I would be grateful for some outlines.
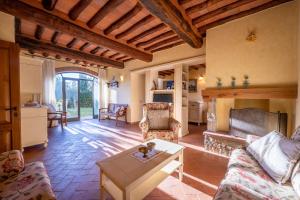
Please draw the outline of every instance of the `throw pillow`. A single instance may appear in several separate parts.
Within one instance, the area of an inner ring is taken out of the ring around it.
[[[24,161],[22,153],[18,150],[14,150],[6,152],[0,154],[0,176],[2,180],[4,180],[12,176],[16,175],[22,171],[23,171],[24,167]]]
[[[169,110],[148,110],[147,117],[148,115],[149,123],[149,128],[152,130],[168,130],[169,128],[169,118],[170,120]]]
[[[293,170],[292,176],[291,177],[291,181],[293,188],[299,197],[300,197],[300,162],[299,160]]]
[[[276,131],[272,131],[272,132],[250,144],[247,148],[247,150],[258,162],[262,167],[276,182],[281,183],[285,183],[290,177],[293,169],[296,163],[300,156],[300,141],[292,140],[286,138],[280,133]]]

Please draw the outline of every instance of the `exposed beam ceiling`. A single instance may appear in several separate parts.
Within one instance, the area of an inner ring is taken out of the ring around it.
[[[193,30],[193,28],[185,18],[179,9],[174,5],[172,3],[170,0],[140,0],[144,6],[145,7],[155,16],[161,19],[164,23],[168,24],[171,28],[182,40],[186,42],[191,46],[195,48],[199,48],[202,47],[203,42],[201,37],[199,33],[198,32]]]
[[[107,35],[123,26],[126,22],[137,15],[143,8],[140,4],[141,3],[137,3],[135,7],[133,8],[123,16],[113,23],[108,27],[104,30],[104,34]]]
[[[70,19],[75,20],[77,19],[80,14],[92,1],[93,0],[79,0],[75,6],[70,10],[69,15]]]
[[[198,28],[198,30],[200,33],[204,33],[209,29],[215,27],[233,20],[247,16],[261,11],[278,5],[286,2],[293,1],[291,0],[275,0],[267,3],[260,5],[262,6],[255,7],[251,9],[241,12],[237,14],[233,15],[227,17],[214,22],[208,24],[204,26]]]
[[[123,0],[109,0],[92,18],[88,21],[87,25],[91,28],[92,28],[98,24],[106,15],[114,10],[125,1]]]
[[[54,9],[56,4],[58,0],[42,0],[42,4],[45,9],[51,11]]]
[[[149,15],[145,17],[136,23],[134,24],[133,25],[123,32],[116,35],[116,38],[119,39],[120,39],[127,36],[129,34],[137,30],[147,24],[151,22],[156,19],[151,15]]]
[[[21,47],[21,48],[35,50],[33,51],[45,52],[54,54],[58,54],[67,58],[70,58],[76,60],[80,60],[92,62],[96,64],[97,64],[110,67],[120,68],[124,68],[124,64],[119,62],[115,61],[105,58],[89,54],[74,50],[59,46],[43,42],[26,37],[17,35],[16,37],[16,41],[18,42]]]
[[[147,62],[152,61],[152,54],[144,52],[124,44],[115,41],[104,36],[100,35],[69,22],[56,16],[33,7],[27,4],[17,0],[13,1],[7,0],[0,0],[0,10],[7,13],[11,14],[19,18],[27,20],[50,28],[56,30],[58,30],[71,35],[79,39],[92,41],[98,45],[111,50],[142,60]]]

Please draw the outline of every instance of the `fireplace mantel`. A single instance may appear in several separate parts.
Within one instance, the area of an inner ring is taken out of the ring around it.
[[[298,89],[297,85],[294,85],[290,86],[259,87],[241,88],[234,88],[236,89],[228,88],[209,88],[202,91],[202,93],[204,100],[208,100],[216,98],[226,98],[247,99],[296,99],[297,97],[297,93]]]

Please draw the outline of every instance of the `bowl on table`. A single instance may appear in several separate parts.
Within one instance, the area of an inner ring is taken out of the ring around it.
[[[143,158],[147,157],[147,154],[149,150],[148,147],[144,146],[142,146],[138,148],[138,151],[142,153],[143,153]]]
[[[147,149],[148,147],[149,151],[152,151],[155,146],[155,143],[153,142],[148,142],[147,145]]]

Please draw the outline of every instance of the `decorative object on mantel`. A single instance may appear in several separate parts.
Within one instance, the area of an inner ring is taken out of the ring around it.
[[[255,29],[250,31],[248,29],[248,36],[247,34],[246,40],[250,42],[254,42],[257,38],[256,34],[256,30]]]
[[[107,84],[108,88],[116,88],[114,87],[118,88],[119,86],[119,82],[115,80],[115,76],[114,75],[112,79],[109,83],[108,81]]]
[[[235,88],[236,86],[236,81],[235,83],[236,79],[233,75],[231,78],[231,88]]]
[[[217,88],[221,88],[222,86],[222,81],[220,77],[215,78],[217,79],[217,83],[216,81],[217,85]]]
[[[189,92],[192,93],[196,93],[197,91],[197,79],[190,79],[189,82]]]
[[[250,87],[249,86],[249,76],[248,75],[244,75],[243,87],[246,88]]]

